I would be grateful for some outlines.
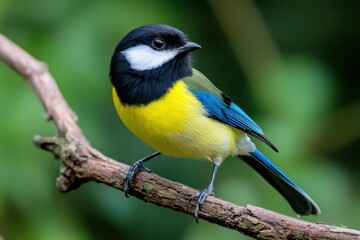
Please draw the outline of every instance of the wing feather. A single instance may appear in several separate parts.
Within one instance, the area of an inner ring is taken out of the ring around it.
[[[277,152],[278,152],[277,148],[274,145],[265,135],[261,128],[242,110],[236,104],[232,102],[230,98],[223,93],[209,80],[201,73],[193,68],[193,76],[185,78],[183,80],[201,103],[202,103],[206,110],[209,117],[226,124],[230,126],[238,129],[264,142]]]

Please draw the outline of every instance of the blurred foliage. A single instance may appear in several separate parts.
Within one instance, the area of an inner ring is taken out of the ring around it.
[[[108,71],[110,58],[117,43],[130,30],[140,25],[152,23],[164,23],[180,28],[194,41],[200,43],[204,48],[194,54],[195,65],[257,121],[281,151],[278,155],[262,144],[258,145],[273,161],[307,191],[320,204],[322,215],[303,218],[310,221],[323,221],[329,224],[342,225],[359,229],[360,205],[359,174],[360,158],[360,82],[358,78],[360,47],[359,2],[334,0],[314,3],[310,1],[287,2],[257,1],[167,1],[163,0],[145,1],[91,1],[0,0],[0,31],[37,58],[46,62],[70,105],[79,117],[79,124],[93,145],[105,154],[129,164],[153,151],[130,133],[122,124],[116,115],[111,101]],[[192,217],[145,203],[134,198],[126,199],[123,193],[102,185],[90,183],[68,194],[58,193],[55,184],[60,162],[49,161],[53,156],[35,148],[30,140],[35,134],[54,135],[54,124],[45,122],[42,106],[28,84],[4,64],[0,64],[0,216],[0,234],[6,239],[165,239],[239,239],[239,233],[202,221],[197,225]],[[220,168],[215,187],[216,196],[237,204],[261,206],[291,216],[296,216],[284,199],[242,162],[235,158],[229,158]],[[208,184],[212,167],[207,161],[196,161],[162,156],[147,165],[155,172],[164,177],[201,189]]]

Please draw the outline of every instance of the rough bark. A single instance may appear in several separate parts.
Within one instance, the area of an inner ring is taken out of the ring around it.
[[[68,192],[89,181],[93,181],[105,184],[123,191],[123,180],[129,166],[105,156],[91,146],[76,123],[77,118],[66,102],[59,90],[55,81],[48,71],[45,64],[35,59],[0,33],[0,59],[10,66],[27,80],[37,94],[48,115],[48,119],[54,122],[58,131],[58,135],[51,137],[34,136],[35,146],[53,153],[55,157],[61,161],[60,174],[57,180],[57,186],[61,192]],[[199,217],[205,220],[258,239],[360,239],[360,231],[332,226],[320,223],[313,223],[289,217],[261,208],[249,205],[245,207],[235,205],[226,201],[213,197],[208,197],[201,209]],[[194,211],[195,203],[188,200],[197,190],[163,178],[153,173],[142,172],[137,175],[132,184],[130,194],[145,201],[191,215]]]

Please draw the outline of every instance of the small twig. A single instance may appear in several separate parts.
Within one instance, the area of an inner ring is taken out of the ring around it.
[[[0,33],[0,58],[28,81],[40,99],[50,119],[56,124],[58,135],[54,137],[45,137],[35,136],[34,141],[37,147],[53,153],[55,157],[61,160],[60,175],[57,179],[57,187],[63,192],[67,192],[76,188],[88,181],[96,181],[123,191],[123,181],[129,166],[111,159],[105,156],[95,149],[91,147],[76,123],[76,116],[67,104],[60,92],[54,80],[43,63],[39,62]],[[212,197],[208,197],[201,210],[199,217],[205,220],[240,232],[258,239],[360,239],[359,231],[316,223],[312,223],[289,217],[254,206],[243,207]],[[182,184],[165,179],[153,173],[140,172],[132,183],[130,194],[145,201],[191,215],[194,211],[194,203],[189,204],[188,198],[198,191]]]

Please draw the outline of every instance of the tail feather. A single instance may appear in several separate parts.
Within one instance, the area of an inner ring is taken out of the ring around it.
[[[249,165],[254,169],[266,180],[287,200],[295,212],[301,215],[307,215],[311,214],[316,215],[320,214],[320,209],[313,199],[303,190],[297,185],[279,169],[267,158],[259,151],[257,150],[249,154],[252,156],[239,156]]]

